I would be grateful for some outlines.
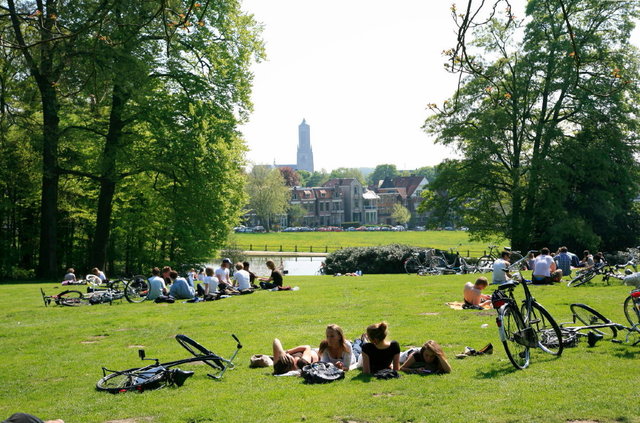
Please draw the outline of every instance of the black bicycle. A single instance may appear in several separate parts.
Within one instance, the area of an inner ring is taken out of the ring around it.
[[[640,328],[638,323],[631,322],[632,326],[628,327],[618,323],[613,322],[596,310],[586,304],[575,303],[570,305],[574,324],[580,323],[584,326],[564,326],[569,323],[561,323],[561,329],[563,336],[563,343],[578,341],[579,337],[587,337],[591,346],[601,339],[606,339],[611,341],[620,343],[624,342],[636,345],[640,343]],[[619,331],[625,330],[627,333],[624,341],[616,339]],[[587,330],[587,333],[581,333]]]
[[[96,384],[97,390],[113,393],[119,393],[131,391],[141,392],[147,390],[157,389],[172,385],[181,386],[195,372],[182,370],[176,367],[185,363],[202,362],[214,369],[214,373],[209,373],[208,376],[217,380],[221,379],[226,371],[234,368],[234,360],[242,346],[236,335],[231,335],[237,343],[235,351],[229,360],[211,351],[187,336],[179,334],[174,337],[180,345],[194,356],[189,358],[162,363],[157,359],[146,359],[144,349],[139,350],[139,357],[143,360],[153,360],[154,364],[142,367],[118,371],[110,370],[103,367],[103,376]]]
[[[124,288],[124,294],[127,301],[134,303],[138,303],[142,302],[146,300],[149,293],[150,288],[149,283],[145,277],[141,275],[137,275],[132,278],[126,281]]]
[[[40,289],[42,298],[46,307],[53,303],[62,306],[71,306],[94,305],[108,303],[112,305],[113,301],[120,300],[126,296],[123,290],[123,284],[121,280],[115,280],[106,283],[99,287],[90,284],[87,289],[87,294],[77,290],[65,290],[56,295],[46,295],[43,289]]]
[[[526,282],[519,273],[514,273],[513,279],[499,286],[492,295],[492,301],[494,308],[498,310],[496,321],[499,331],[500,339],[511,362],[517,369],[525,369],[530,364],[530,349],[536,347],[547,353],[558,356],[562,355],[563,347],[562,343],[548,342],[547,335],[551,331],[557,339],[562,339],[562,334],[559,326],[550,314],[531,294]],[[512,292],[519,285],[523,286],[525,297],[520,308]]]

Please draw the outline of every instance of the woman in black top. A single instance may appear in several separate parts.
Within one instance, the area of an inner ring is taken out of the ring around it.
[[[362,351],[363,373],[368,374],[373,374],[381,370],[391,368],[396,371],[399,369],[399,364],[400,348],[397,341],[386,341],[388,324],[385,321],[380,323],[371,325],[367,329],[367,335],[370,342],[363,344]]]
[[[260,278],[260,286],[264,289],[270,289],[283,286],[283,276],[281,272],[275,268],[275,263],[271,260],[266,261],[266,265],[272,272],[270,278]]]

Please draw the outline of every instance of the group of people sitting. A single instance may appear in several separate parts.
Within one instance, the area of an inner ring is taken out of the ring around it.
[[[340,326],[333,324],[326,326],[325,339],[321,341],[317,349],[308,345],[304,345],[285,350],[278,338],[273,341],[273,374],[280,375],[300,370],[306,365],[318,362],[332,363],[340,369],[347,371],[352,369],[361,368],[364,374],[376,374],[381,371],[391,370],[396,371],[434,373],[451,373],[451,368],[443,351],[439,344],[432,340],[427,341],[421,348],[413,348],[402,353],[398,342],[394,340],[388,340],[388,325],[385,321],[367,327],[365,334],[351,342],[345,338],[343,330]]]
[[[276,268],[275,264],[271,259],[265,263],[271,271],[270,276],[260,278],[250,271],[248,262],[234,264],[235,270],[232,276],[230,270],[232,263],[229,258],[224,258],[216,270],[210,267],[204,268],[197,274],[194,268],[188,272],[186,278],[179,276],[177,272],[166,265],[161,271],[158,267],[152,269],[152,275],[148,280],[150,288],[147,296],[147,300],[156,300],[165,296],[174,299],[193,299],[199,297],[208,300],[219,298],[223,295],[245,294],[250,293],[257,289],[272,289],[282,287],[284,278],[282,272]],[[258,282],[259,286],[254,283]]]
[[[62,284],[66,285],[67,284],[73,284],[79,282],[81,282],[76,276],[74,268],[68,268],[65,275],[64,275]],[[93,267],[90,272],[85,279],[88,279],[90,275],[96,276],[103,282],[107,282],[108,280],[104,273],[98,267]]]

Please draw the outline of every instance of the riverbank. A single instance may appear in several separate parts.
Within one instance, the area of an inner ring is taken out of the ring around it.
[[[300,252],[289,252],[285,251],[281,252],[267,251],[243,251],[244,255],[253,257],[256,256],[282,257],[325,257],[329,254],[325,253]]]

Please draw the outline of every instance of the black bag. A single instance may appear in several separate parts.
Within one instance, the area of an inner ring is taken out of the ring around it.
[[[381,379],[385,380],[388,379],[399,378],[400,376],[396,370],[389,369],[387,368],[388,369],[383,369],[376,372],[373,376],[377,378],[377,379]]]
[[[155,299],[154,302],[157,303],[162,303],[164,302],[169,303],[173,303],[175,302],[175,298],[171,296],[160,295],[160,296]]]
[[[491,300],[494,309],[498,309],[503,305],[507,303],[511,303],[512,301],[510,297],[501,290],[498,289],[492,293]]]
[[[302,369],[302,376],[306,383],[312,384],[321,383],[326,383],[345,378],[345,372],[331,363],[316,362],[305,366]]]

